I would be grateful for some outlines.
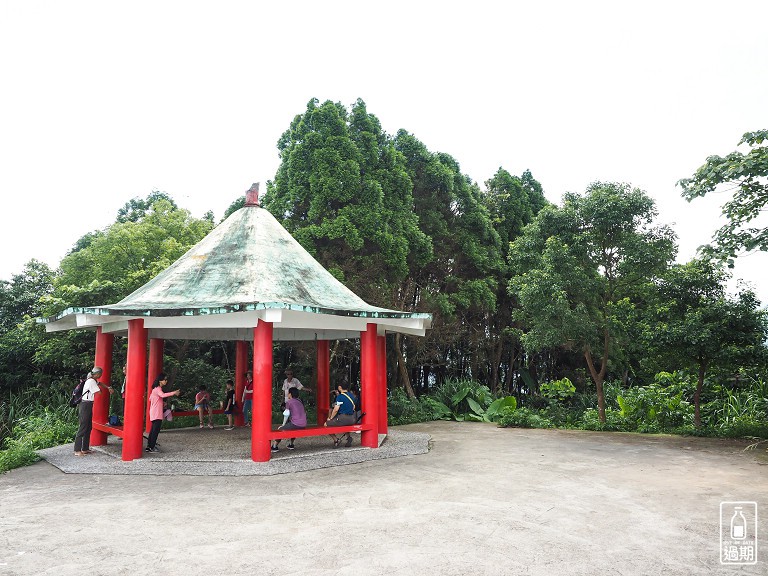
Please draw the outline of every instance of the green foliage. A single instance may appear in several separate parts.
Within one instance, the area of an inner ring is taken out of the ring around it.
[[[546,398],[551,400],[563,402],[573,397],[577,389],[567,377],[554,381],[544,382],[540,385],[540,393]]]
[[[768,186],[765,181],[768,176],[768,129],[744,133],[738,144],[750,147],[749,152],[734,151],[725,157],[715,156],[708,157],[705,164],[698,169],[691,178],[682,179],[677,183],[682,189],[682,196],[690,202],[693,198],[704,196],[725,185],[727,192],[734,191],[732,198],[724,204],[722,212],[728,220],[715,234],[713,244],[708,251],[711,255],[727,260],[732,267],[735,256],[742,250],[768,250],[768,229],[758,225],[752,225],[764,210],[768,201]]]
[[[620,431],[626,429],[626,420],[622,417],[621,412],[610,408],[606,408],[605,413],[605,422],[601,421],[598,411],[594,409],[589,409],[585,411],[582,417],[582,428],[586,430],[597,431]]]
[[[403,389],[396,387],[388,397],[388,425],[399,425],[430,421],[440,419],[447,419],[450,415],[450,410],[443,404],[428,396],[414,399],[409,398]]]
[[[657,213],[653,200],[644,192],[625,184],[597,182],[589,186],[584,196],[565,194],[563,208],[545,207],[510,245],[510,264],[514,274],[508,287],[521,304],[514,317],[523,325],[522,341],[528,352],[561,347],[580,351],[584,356],[598,393],[598,409],[602,412],[604,405],[602,383],[606,375],[611,352],[620,343],[631,340],[627,324],[640,300],[635,301],[636,288],[663,271],[675,254],[674,234],[668,227],[651,225]]]
[[[527,408],[523,408],[515,409],[511,407],[507,407],[501,411],[498,422],[501,427],[539,428],[552,428],[553,424],[549,419],[537,412]]]
[[[628,429],[635,429],[641,432],[657,432],[692,424],[693,420],[693,406],[683,398],[684,390],[677,391],[673,389],[653,384],[646,387],[637,387],[627,389],[624,394],[617,397],[621,417],[627,422]]]
[[[768,380],[761,378],[749,378],[748,387],[741,389],[734,389],[724,386],[717,386],[715,392],[716,396],[701,409],[707,416],[707,427],[718,435],[734,437],[743,436],[768,437]]]
[[[434,400],[441,403],[450,411],[451,419],[458,421],[470,420],[479,421],[484,420],[485,411],[490,405],[493,400],[493,395],[488,387],[475,381],[466,379],[448,379],[432,392]]]
[[[357,100],[349,112],[341,104],[327,101],[321,105],[314,99],[307,104],[305,113],[296,117],[277,143],[282,159],[274,181],[269,183],[262,203],[316,259],[364,299],[390,304],[391,288],[407,276],[410,261],[422,262],[430,256],[431,247],[428,238],[419,230],[418,219],[413,210],[412,182],[407,173],[404,158],[383,131],[377,118],[368,112],[363,100]]]
[[[30,464],[38,460],[35,450],[51,447],[71,442],[78,428],[77,411],[68,406],[69,393],[54,386],[46,388],[28,389],[18,394],[11,394],[0,402],[0,472]]]
[[[187,210],[180,209],[164,194],[158,192],[149,195],[146,201],[130,201],[138,205],[132,207],[127,204],[119,216],[117,222],[103,231],[88,236],[88,241],[79,243],[61,262],[61,275],[55,282],[55,298],[51,302],[50,315],[68,306],[101,305],[118,301],[140,287],[171,264],[208,233],[213,226],[209,220],[192,218]]]

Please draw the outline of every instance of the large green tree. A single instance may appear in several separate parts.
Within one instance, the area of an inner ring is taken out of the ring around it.
[[[707,260],[695,259],[685,264],[672,266],[658,281],[655,307],[651,307],[647,339],[674,367],[692,368],[697,373],[697,387],[694,394],[695,426],[701,427],[700,402],[706,374],[714,366],[735,372],[741,367],[756,363],[764,359],[767,333],[766,314],[751,291],[742,290],[735,296],[728,295],[725,288],[727,276],[720,266]]]
[[[429,371],[434,371],[436,380],[441,381],[450,365],[454,375],[480,378],[481,353],[487,334],[489,316],[497,310],[496,298],[499,276],[503,269],[502,244],[492,222],[481,189],[461,172],[459,163],[448,154],[432,152],[413,135],[401,129],[395,137],[395,147],[405,156],[408,173],[413,183],[414,208],[421,230],[430,240],[433,247],[433,258],[422,264],[411,262],[408,276],[401,285],[400,296],[405,309],[418,308],[434,314],[433,327],[426,338],[416,342],[410,339],[411,353],[423,367],[420,376],[423,383],[429,378]],[[401,380],[408,376],[401,370]]]
[[[383,131],[377,118],[369,113],[362,99],[355,102],[349,111],[341,104],[328,101],[321,104],[315,98],[308,103],[305,113],[296,116],[278,142],[281,163],[273,182],[269,183],[262,203],[316,259],[366,301],[386,307],[403,308],[402,288],[413,266],[419,266],[432,259],[432,245],[429,238],[420,230],[418,217],[414,209],[413,184],[407,170],[405,157]],[[345,350],[333,350],[343,356]]]
[[[33,259],[26,264],[21,273],[12,275],[11,281],[0,281],[0,376],[0,392],[26,384],[30,384],[37,379],[33,373],[33,358],[43,339],[43,330],[35,325],[31,319],[41,315],[45,306],[44,301],[52,293],[55,274],[47,264]]]
[[[750,147],[747,152],[735,151],[724,157],[714,155],[707,158],[706,162],[691,177],[680,180],[678,184],[682,189],[682,196],[690,201],[695,198],[704,196],[715,191],[733,192],[732,196],[723,206],[723,213],[729,220],[715,233],[713,244],[707,251],[727,261],[732,265],[733,259],[741,250],[768,250],[768,228],[758,218],[765,210],[768,200],[768,129],[745,133],[738,144]]]
[[[488,315],[489,328],[486,340],[487,354],[490,371],[489,383],[494,391],[499,391],[502,386],[509,390],[517,363],[523,358],[523,350],[518,336],[519,328],[513,318],[514,303],[508,289],[510,270],[508,259],[510,242],[520,236],[523,230],[548,202],[545,198],[540,183],[536,181],[527,169],[519,178],[500,167],[494,176],[485,182],[484,200],[487,207],[492,224],[500,239],[503,259],[503,265],[499,271],[498,284],[496,292],[496,310]],[[499,369],[505,365],[504,382],[500,381]]]
[[[313,256],[361,297],[381,305],[392,305],[395,285],[407,275],[409,258],[424,259],[430,252],[429,242],[419,230],[411,193],[411,182],[405,169],[404,160],[382,129],[377,118],[368,113],[364,102],[358,100],[348,113],[343,105],[328,101],[321,104],[315,98],[308,103],[305,114],[297,115],[278,143],[281,160],[274,182],[270,182],[262,203]]]
[[[60,263],[61,274],[56,281],[56,299],[50,312],[57,312],[68,306],[102,305],[116,302],[144,284],[171,264],[208,233],[212,228],[212,220],[193,218],[188,211],[179,208],[163,194],[154,192],[144,201],[132,200],[119,212],[115,223],[103,230],[88,233],[78,241],[73,249]]]
[[[605,422],[605,399],[603,386],[613,349],[623,339],[622,321],[630,317],[626,308],[634,306],[631,297],[634,287],[663,272],[675,255],[675,236],[668,227],[652,225],[657,212],[653,200],[644,192],[626,184],[597,182],[589,186],[584,195],[565,194],[562,207],[545,207],[525,229],[521,237],[512,242],[510,257],[514,275],[509,285],[520,306],[515,316],[524,324],[523,343],[529,351],[560,347],[578,350],[583,356],[597,390],[599,417]]]

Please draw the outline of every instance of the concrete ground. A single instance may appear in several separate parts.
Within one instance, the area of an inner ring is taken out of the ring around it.
[[[610,575],[768,574],[768,526],[759,524],[758,565],[726,568],[719,564],[719,505],[721,501],[757,501],[759,515],[768,512],[768,469],[757,451],[744,451],[745,442],[578,431],[500,429],[488,424],[437,422],[395,428],[432,436],[429,453],[267,476],[170,476],[66,473],[45,461],[0,476],[0,575],[240,575],[463,575],[467,574]]]

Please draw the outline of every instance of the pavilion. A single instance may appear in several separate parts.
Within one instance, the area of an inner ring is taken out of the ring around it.
[[[384,309],[367,304],[329,273],[258,202],[258,183],[245,193],[247,202],[168,268],[115,305],[70,309],[41,321],[49,332],[77,329],[96,330],[95,365],[103,367],[102,382],[111,382],[114,336],[127,336],[128,348],[123,426],[108,425],[109,395],[99,393],[93,407],[94,427],[90,442],[93,447],[106,444],[109,433],[122,437],[122,460],[129,461],[143,456],[143,432],[148,426],[148,397],[152,382],[163,369],[164,341],[170,339],[224,340],[236,342],[235,367],[236,398],[242,398],[250,343],[253,342],[253,420],[251,432],[251,459],[259,463],[270,460],[270,440],[285,434],[271,429],[273,366],[272,350],[274,341],[316,341],[318,425],[325,420],[330,389],[330,340],[356,338],[361,339],[361,386],[363,423],[333,431],[361,431],[361,445],[371,448],[379,447],[379,436],[387,433],[386,332],[423,336],[431,326],[431,315]],[[304,435],[330,434],[330,429],[319,427],[305,430]]]

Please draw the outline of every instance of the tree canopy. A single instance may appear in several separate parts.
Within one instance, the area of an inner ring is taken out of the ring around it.
[[[510,282],[510,289],[521,305],[515,316],[523,323],[523,344],[532,351],[564,345],[582,352],[597,390],[600,419],[605,422],[605,410],[603,385],[612,351],[622,336],[617,311],[634,305],[631,298],[634,286],[662,272],[675,255],[675,236],[668,227],[652,225],[656,212],[653,200],[644,192],[626,184],[597,182],[589,186],[584,195],[566,194],[561,208],[547,206],[524,230],[522,236],[513,242],[510,255],[514,274]]]
[[[768,203],[768,129],[745,133],[739,143],[750,148],[746,153],[737,150],[724,157],[715,155],[708,157],[704,165],[697,169],[692,177],[682,179],[677,183],[682,189],[682,196],[690,201],[726,187],[723,192],[733,192],[732,198],[723,204],[723,214],[729,219],[714,235],[713,243],[709,248],[708,252],[733,264],[733,258],[742,250],[768,250],[768,228],[758,219]]]

